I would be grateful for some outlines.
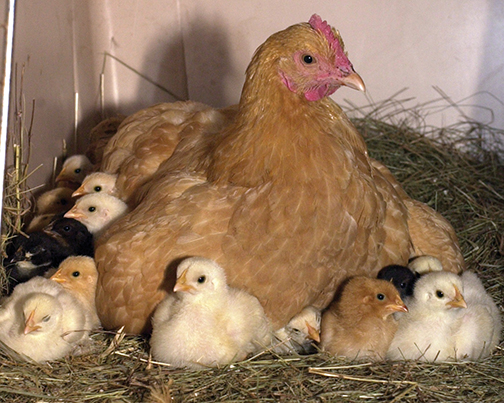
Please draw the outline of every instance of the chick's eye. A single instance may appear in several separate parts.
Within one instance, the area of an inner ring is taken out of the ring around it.
[[[304,55],[302,58],[303,62],[306,64],[311,64],[315,61],[313,57],[310,55]]]
[[[63,230],[67,232],[70,231],[70,226],[66,225],[68,226],[65,226],[64,225]]]
[[[438,290],[436,291],[436,295],[438,298],[442,298],[444,297],[444,293],[442,291]]]
[[[88,208],[89,213],[90,212],[94,212],[96,209],[96,207],[92,206]]]
[[[403,281],[400,285],[401,288],[405,288],[406,287],[406,283],[404,282]]]
[[[65,199],[61,199],[60,201],[61,205],[65,205],[69,202]]]
[[[385,295],[380,293],[378,293],[376,297],[377,297],[378,300],[383,300],[385,299]]]
[[[51,318],[50,315],[46,315],[48,316],[44,316],[42,319],[43,322],[48,322],[50,319]]]
[[[101,186],[95,186],[94,189],[95,192],[100,192],[102,190]]]
[[[292,328],[293,333],[298,334],[300,333],[300,330],[296,328]]]
[[[205,276],[200,276],[197,280],[197,282],[201,284],[205,282],[206,278]]]
[[[80,276],[80,272],[78,271],[74,271],[72,274],[73,277],[78,277]]]
[[[81,172],[81,170],[82,169],[78,168],[73,171],[77,174]]]

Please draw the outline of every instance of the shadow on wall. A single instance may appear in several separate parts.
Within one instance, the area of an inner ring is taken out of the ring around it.
[[[484,33],[483,54],[480,63],[479,79],[477,91],[472,102],[475,105],[470,112],[471,118],[498,128],[504,129],[504,49],[504,2],[501,0],[489,0],[486,28],[486,32]],[[477,107],[483,104],[488,105],[492,109]]]

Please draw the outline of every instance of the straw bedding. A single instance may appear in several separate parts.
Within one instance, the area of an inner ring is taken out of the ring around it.
[[[44,365],[19,361],[14,353],[4,346],[0,352],[0,402],[212,402],[216,401],[237,402],[273,401],[284,402],[502,402],[504,394],[504,363],[503,342],[491,357],[479,363],[450,363],[430,364],[411,362],[355,363],[320,353],[308,356],[275,356],[267,352],[243,362],[223,368],[198,371],[176,370],[150,360],[147,339],[117,333],[97,332],[92,335],[95,343],[93,352],[77,357],[71,357]],[[468,267],[477,272],[502,311],[503,307],[504,275],[504,168],[502,161],[504,132],[476,122],[466,121],[444,129],[425,126],[421,110],[404,110],[394,101],[361,111],[353,120],[367,142],[372,156],[384,162],[396,176],[411,196],[428,204],[442,213],[452,224],[457,232]]]

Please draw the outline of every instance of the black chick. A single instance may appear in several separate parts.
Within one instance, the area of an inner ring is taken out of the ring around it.
[[[21,234],[15,237],[7,250],[8,257],[4,263],[8,280],[8,294],[19,283],[25,282],[33,277],[45,275],[48,270],[58,267],[61,262],[69,256],[78,255],[86,255],[92,257],[94,253],[92,236],[84,225],[74,219],[58,218],[41,231],[30,233],[28,237]]]
[[[39,231],[32,233],[27,237],[21,234],[16,236],[7,249],[8,258],[4,261],[6,273],[8,278],[8,294],[18,284],[26,281],[36,276],[42,276],[50,269],[57,266],[63,260],[72,253],[68,246],[62,245],[53,237],[43,232]]]
[[[93,235],[88,230],[86,226],[80,222],[72,218],[61,217],[53,222],[44,229],[45,233],[54,237],[63,245],[65,245],[72,249],[72,255],[81,255],[94,257],[94,252]]]
[[[391,281],[396,288],[399,292],[402,300],[407,297],[412,296],[413,292],[414,285],[417,279],[417,277],[414,272],[407,267],[398,265],[390,265],[381,269],[377,275],[377,279],[383,279],[389,281]]]

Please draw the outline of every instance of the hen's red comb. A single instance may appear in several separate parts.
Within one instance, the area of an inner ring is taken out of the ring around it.
[[[321,32],[325,37],[329,43],[331,47],[335,52],[336,58],[336,62],[340,65],[347,65],[350,67],[352,66],[346,55],[344,50],[344,46],[342,41],[333,29],[327,22],[322,20],[320,16],[314,13],[310,18],[309,23],[312,28]]]

